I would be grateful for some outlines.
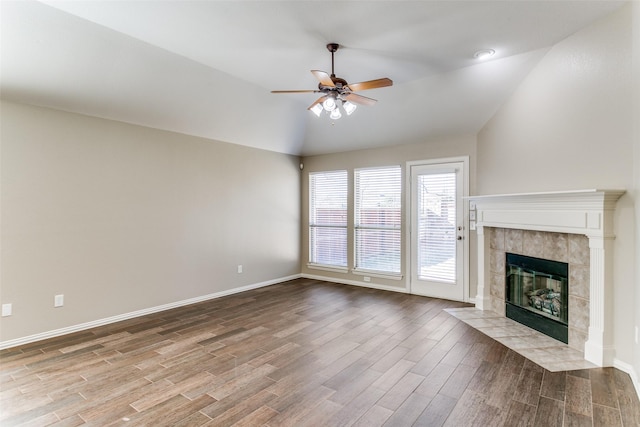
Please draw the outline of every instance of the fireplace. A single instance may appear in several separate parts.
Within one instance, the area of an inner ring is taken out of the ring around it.
[[[556,339],[568,344],[568,286],[569,276],[567,263],[521,255],[506,252],[505,287],[506,316]]]
[[[476,307],[482,310],[491,310],[505,316],[505,252],[519,253],[534,257],[551,258],[570,264],[569,312],[569,346],[584,352],[584,359],[599,366],[612,366],[615,354],[613,320],[613,224],[616,201],[624,194],[624,190],[609,190],[590,189],[586,190],[475,196],[469,197],[470,229],[477,229],[478,273]],[[502,249],[491,250],[490,242],[494,235],[493,231],[503,230]],[[558,249],[558,243],[566,253],[566,259],[548,255]],[[521,246],[512,250],[515,235],[522,235]],[[491,286],[501,282],[501,286]]]

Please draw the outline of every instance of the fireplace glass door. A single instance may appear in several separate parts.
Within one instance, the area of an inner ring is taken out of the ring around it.
[[[561,341],[568,343],[568,264],[555,261],[506,253],[506,313],[508,317]]]

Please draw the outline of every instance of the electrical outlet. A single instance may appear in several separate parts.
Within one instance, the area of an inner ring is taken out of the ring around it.
[[[368,276],[364,276],[363,279],[365,282],[370,282],[371,280],[372,279]]]
[[[2,317],[12,316],[12,304],[10,303],[6,303],[8,304],[2,304],[2,311],[1,313]]]
[[[238,265],[237,268],[237,273],[239,274],[243,273],[243,267],[242,265]]]
[[[64,306],[64,294],[54,295],[54,307],[60,307]]]

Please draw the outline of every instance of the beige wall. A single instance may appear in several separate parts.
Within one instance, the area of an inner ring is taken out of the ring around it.
[[[469,156],[470,194],[474,193],[476,148],[476,141],[475,136],[466,136],[397,146],[331,154],[307,157],[303,158],[304,168],[302,184],[302,273],[311,276],[319,276],[344,282],[362,285],[403,290],[407,288],[407,264],[406,259],[402,259],[401,270],[403,277],[401,281],[372,277],[369,283],[363,282],[363,276],[351,273],[337,273],[308,268],[307,264],[309,260],[309,241],[308,230],[309,208],[308,177],[310,172],[337,170],[347,170],[350,177],[356,168],[396,165],[401,165],[403,177],[406,177],[406,162],[411,161],[429,160],[462,156]],[[471,256],[472,265],[471,298],[476,296],[475,264],[475,250]],[[348,249],[349,267],[353,269],[353,243],[350,239]],[[353,212],[349,214],[349,235],[353,235]],[[349,181],[349,199],[353,200],[353,179]],[[405,186],[403,180],[403,200],[406,200]],[[470,244],[475,248],[475,235]],[[406,247],[404,232],[402,246]],[[405,227],[404,209],[403,214],[403,231]]]
[[[633,363],[634,318],[630,313],[640,312],[640,308],[632,296],[639,285],[635,265],[638,261],[636,219],[638,214],[637,171],[634,179],[633,145],[632,90],[632,33],[631,4],[615,13],[574,34],[553,47],[478,135],[478,194],[490,194],[599,188],[604,189],[624,189],[628,192],[618,202],[615,218],[614,288],[616,358],[627,364]]]
[[[297,157],[79,115],[3,102],[1,138],[2,216],[1,303],[13,303],[13,315],[0,319],[2,342],[225,291],[299,274],[300,180],[299,161]],[[65,294],[65,307],[53,308],[54,294]],[[244,266],[243,274],[237,274],[238,263]]]
[[[633,74],[634,78],[633,85],[633,94],[634,104],[633,109],[634,135],[634,189],[633,193],[635,210],[635,240],[636,244],[635,261],[636,266],[635,289],[635,305],[634,309],[635,315],[634,334],[636,331],[640,335],[640,231],[640,2],[636,1],[632,3],[633,17]],[[634,349],[634,366],[636,374],[640,375],[640,347],[640,342],[635,342]],[[640,376],[636,377],[636,387],[640,395]]]

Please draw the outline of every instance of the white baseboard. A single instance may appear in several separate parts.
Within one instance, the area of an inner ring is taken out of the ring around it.
[[[76,325],[19,338],[0,342],[0,350],[60,336],[122,321],[175,308],[189,305],[234,294],[275,284],[303,277],[299,274],[289,276],[257,283],[244,286],[189,299],[135,311]]]
[[[613,363],[613,367],[618,369],[629,374],[634,386],[639,399],[640,399],[640,377],[632,365],[626,363],[614,358]]]
[[[357,286],[381,290],[388,291],[398,292],[403,293],[409,293],[407,289],[403,287],[397,287],[385,285],[379,285],[368,282],[351,280],[325,276],[305,274],[303,273],[300,277],[314,280],[318,280],[349,285]]]

